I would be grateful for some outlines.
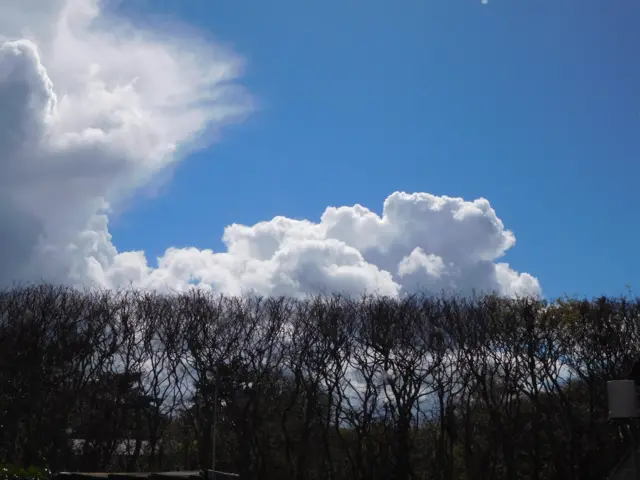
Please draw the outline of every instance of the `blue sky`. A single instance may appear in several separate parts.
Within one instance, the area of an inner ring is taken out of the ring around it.
[[[207,32],[247,59],[242,82],[256,98],[259,109],[244,122],[226,129],[218,143],[182,162],[158,196],[139,198],[110,224],[115,245],[121,250],[145,249],[149,258],[160,256],[169,245],[220,249],[223,227],[233,223],[251,224],[280,215],[317,221],[327,206],[362,204],[380,213],[384,199],[393,191],[424,192],[472,199],[485,196],[518,241],[505,257],[514,269],[536,275],[546,296],[622,294],[627,284],[640,293],[640,261],[636,253],[640,135],[640,67],[638,61],[640,3],[633,1],[490,0],[486,6],[479,1],[437,0],[368,1],[218,0],[134,0],[119,6],[126,14],[144,22],[151,15],[170,15]]]

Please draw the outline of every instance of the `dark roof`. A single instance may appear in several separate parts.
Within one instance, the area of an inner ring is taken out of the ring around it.
[[[59,472],[53,476],[58,480],[93,480],[98,479],[121,480],[138,480],[142,479],[157,480],[193,480],[202,478],[202,471],[174,471],[170,472],[120,472],[116,473],[98,472]],[[237,474],[216,471],[215,475],[216,480],[221,480],[235,478],[240,478]],[[207,470],[207,478],[211,478],[211,472]]]

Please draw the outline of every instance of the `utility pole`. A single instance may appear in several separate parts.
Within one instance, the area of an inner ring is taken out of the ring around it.
[[[212,435],[212,480],[215,480],[215,473],[216,451],[216,435],[217,413],[218,389],[218,381],[217,383],[218,375],[216,371],[216,384],[214,394],[213,414]]]
[[[612,380],[607,382],[607,393],[610,419],[621,420],[628,433],[631,449],[614,469],[609,477],[613,479],[632,478],[640,480],[640,472],[638,454],[638,438],[636,437],[638,428],[638,419],[640,415],[640,360],[636,360],[625,380]]]
[[[631,438],[633,462],[636,480],[640,480],[640,471],[638,461],[638,448],[636,435],[637,431],[638,421],[637,416],[630,419],[631,421]],[[640,390],[640,360],[636,360],[633,364],[630,372],[627,378],[634,381],[636,394],[636,404],[637,406]]]
[[[632,454],[633,465],[635,477],[636,480],[640,480],[640,470],[638,467],[638,448],[636,436],[637,426],[637,419],[632,419],[632,424],[629,429],[631,434]]]
[[[215,480],[216,449],[216,440],[217,436],[216,434],[217,426],[218,406],[218,402],[219,378],[219,368],[220,367],[216,366],[214,376],[214,382],[213,405],[213,414],[211,434],[212,440],[212,473],[211,480]]]

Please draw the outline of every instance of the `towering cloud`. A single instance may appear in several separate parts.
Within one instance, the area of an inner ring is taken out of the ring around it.
[[[193,36],[166,36],[135,28],[124,20],[103,14],[97,0],[8,1],[0,3],[0,156],[0,221],[0,280],[52,279],[82,283],[99,280],[97,273],[116,263],[116,253],[108,234],[105,214],[110,204],[120,201],[172,163],[184,158],[196,138],[207,140],[225,123],[236,121],[250,110],[250,98],[233,83],[241,66],[239,58]]]
[[[490,290],[508,294],[538,294],[540,287],[534,277],[516,272],[497,260],[516,242],[485,199],[469,201],[426,194],[393,193],[385,201],[381,216],[362,206],[327,208],[318,223],[278,217],[252,226],[231,225],[224,231],[225,252],[171,248],[151,267],[143,252],[117,252],[108,230],[109,209],[185,156],[194,148],[211,143],[223,125],[241,120],[251,109],[251,98],[236,82],[243,62],[237,56],[192,34],[170,35],[137,28],[127,21],[105,13],[97,0],[3,1],[0,8],[0,283],[42,280],[118,288],[131,285],[159,289],[183,290],[195,284],[229,293],[298,294],[337,290],[350,293],[373,292],[395,295],[421,288],[452,291]]]

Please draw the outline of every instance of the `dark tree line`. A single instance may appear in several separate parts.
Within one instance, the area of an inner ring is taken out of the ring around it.
[[[199,469],[211,466],[214,400],[217,396],[217,468],[240,473],[244,479],[534,479],[603,479],[628,448],[628,439],[607,420],[606,380],[622,377],[639,353],[640,300],[600,298],[592,301],[569,299],[553,302],[485,296],[470,298],[415,296],[407,298],[321,296],[300,300],[285,298],[229,297],[195,291],[172,296],[143,292],[80,291],[55,286],[28,286],[0,292],[0,463],[47,466],[53,470],[147,470]]]

